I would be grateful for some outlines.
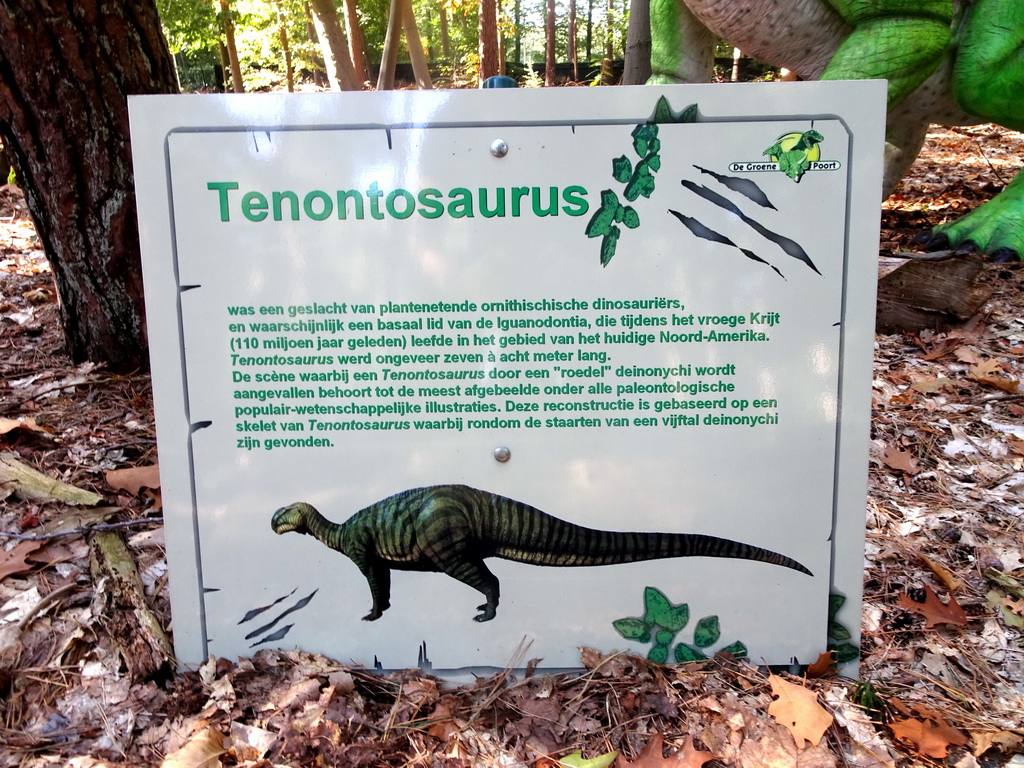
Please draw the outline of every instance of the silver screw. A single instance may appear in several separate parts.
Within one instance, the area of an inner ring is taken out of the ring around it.
[[[502,446],[500,446],[494,449],[493,454],[496,461],[503,463],[508,462],[511,457],[511,452],[509,448]]]
[[[493,155],[498,158],[502,158],[508,154],[509,148],[506,142],[501,139],[495,139],[490,146],[490,150]]]

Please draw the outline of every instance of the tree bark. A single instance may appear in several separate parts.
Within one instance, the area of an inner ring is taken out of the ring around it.
[[[367,72],[364,37],[359,22],[357,7],[357,0],[345,0],[345,20],[350,54],[356,78],[361,85],[369,80]]]
[[[429,72],[426,58],[416,22],[412,0],[402,0],[403,6],[403,22],[408,50],[418,88],[423,89],[432,89],[432,82]]]
[[[479,77],[481,82],[499,73],[498,58],[498,41],[496,0],[479,0]]]
[[[546,34],[545,57],[545,86],[552,87],[555,83],[556,52],[555,5],[555,0],[546,0],[546,15],[545,26]]]
[[[244,87],[234,35],[234,27],[229,4],[229,0],[220,0],[222,20],[225,36],[225,44],[229,59],[232,78],[232,88],[235,93],[244,93]]]
[[[147,364],[138,229],[130,153],[126,94],[166,94],[177,92],[175,72],[152,0],[123,0],[114,4],[93,0],[1,0],[0,15],[0,135],[26,195],[27,203],[54,274],[68,354],[76,362],[88,359],[105,362],[114,370],[127,370]]]
[[[332,0],[311,0],[311,7],[315,26],[326,68],[331,90],[340,91],[357,90],[361,89],[361,84],[357,79],[348,52],[343,32]]]
[[[649,0],[631,0],[628,24],[623,79],[621,85],[644,85],[651,76],[651,52],[650,5]]]

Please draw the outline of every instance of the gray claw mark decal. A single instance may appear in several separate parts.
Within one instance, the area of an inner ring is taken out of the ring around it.
[[[282,639],[287,635],[294,624],[289,624],[272,634],[250,645],[251,648],[267,643],[277,641]]]
[[[696,237],[737,248],[748,258],[757,262],[767,265],[781,277],[785,278],[781,271],[773,265],[753,252],[739,246],[726,236],[704,225],[695,219],[671,209],[668,211],[682,222]]]
[[[294,605],[281,613],[269,623],[254,630],[245,636],[245,639],[251,639],[271,629],[282,619],[292,613],[306,607],[318,591],[318,589],[313,591],[310,595],[300,600]]]
[[[723,175],[702,167],[694,165],[697,170],[714,178],[725,187],[746,197],[760,206],[777,210],[767,196],[753,180],[740,177]]]
[[[295,588],[289,593],[279,598],[268,605],[252,609],[246,613],[244,617],[238,622],[239,625],[247,622],[264,612],[272,608],[293,595],[297,588]]]
[[[768,229],[756,221],[747,216],[731,201],[706,187],[684,179],[680,183],[690,191],[737,216],[746,224],[763,237],[776,244],[788,255],[806,264],[813,270],[820,275],[819,271],[803,248],[792,239]]]

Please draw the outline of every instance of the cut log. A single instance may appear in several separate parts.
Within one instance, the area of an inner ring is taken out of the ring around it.
[[[978,253],[943,260],[925,259],[884,259],[880,261],[877,304],[876,331],[880,333],[916,332],[927,329],[938,330],[951,328],[968,320],[978,312],[991,295],[992,289],[980,282],[984,261]]]

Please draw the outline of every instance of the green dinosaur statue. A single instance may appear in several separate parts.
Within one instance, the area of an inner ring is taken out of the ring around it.
[[[493,620],[499,600],[499,581],[484,564],[484,558],[495,557],[529,564],[566,567],[608,565],[678,557],[698,556],[747,559],[782,566],[810,574],[809,570],[795,560],[768,550],[716,537],[695,534],[608,532],[583,527],[558,519],[520,501],[461,485],[441,485],[407,490],[370,505],[339,525],[326,519],[312,506],[301,501],[275,511],[271,526],[278,535],[290,531],[308,534],[352,559],[369,583],[373,606],[363,620],[376,621],[390,605],[390,575],[391,569],[443,573],[481,592],[486,599],[474,621]]]
[[[1020,0],[651,0],[653,84],[710,81],[715,42],[720,38],[762,60],[791,70],[804,79],[888,79],[887,145],[884,196],[890,194],[918,154],[930,123],[957,125],[996,122],[1014,130],[1024,131],[1024,2]],[[1019,173],[998,196],[959,220],[941,225],[917,240],[932,249],[952,247],[960,252],[980,251],[1001,262],[1024,257],[1024,173]]]

